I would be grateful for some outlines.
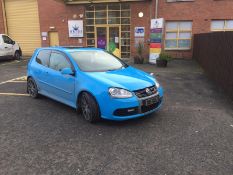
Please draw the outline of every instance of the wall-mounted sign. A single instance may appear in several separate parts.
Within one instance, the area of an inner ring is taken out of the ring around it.
[[[70,20],[68,21],[69,37],[83,37],[83,20]]]
[[[164,20],[163,18],[160,18],[156,19],[152,19],[151,22],[151,29],[154,29],[161,28],[159,29],[163,28]]]
[[[135,27],[135,37],[144,37],[145,35],[145,27]]]
[[[162,40],[163,33],[164,19],[162,18],[158,18],[160,19],[152,19],[151,22],[150,39],[150,53],[149,62],[153,64],[156,64],[156,60],[158,59],[162,49],[161,50]]]
[[[83,42],[83,41],[80,37],[78,40],[79,45],[80,44],[84,43]]]
[[[47,37],[48,36],[48,32],[41,32],[41,36],[43,37]]]

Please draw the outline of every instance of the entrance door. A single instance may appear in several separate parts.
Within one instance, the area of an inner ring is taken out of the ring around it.
[[[121,56],[120,51],[120,27],[118,26],[97,26],[96,29],[96,47],[99,48],[106,49],[108,50],[115,55],[119,57]]]
[[[49,38],[50,46],[59,46],[59,39],[58,32],[49,32]]]

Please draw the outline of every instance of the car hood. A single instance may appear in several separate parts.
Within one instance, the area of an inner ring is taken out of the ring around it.
[[[102,83],[106,84],[109,87],[117,87],[126,89],[132,91],[141,89],[152,86],[156,83],[155,82],[154,78],[150,75],[144,72],[130,66],[129,67],[122,69],[112,71],[102,72],[86,72],[87,75],[93,78],[99,82]]]

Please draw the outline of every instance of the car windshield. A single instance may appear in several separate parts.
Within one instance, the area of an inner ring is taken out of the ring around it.
[[[78,51],[72,52],[70,53],[73,58],[76,62],[81,70],[85,72],[102,72],[115,70],[120,69],[127,67],[127,65],[119,59],[109,53],[105,51],[97,50],[91,50],[85,51],[87,50],[83,51]]]

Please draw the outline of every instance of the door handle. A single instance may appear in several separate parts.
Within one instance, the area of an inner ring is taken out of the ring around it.
[[[5,47],[5,49],[7,48],[9,47]]]

